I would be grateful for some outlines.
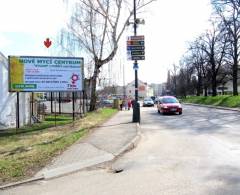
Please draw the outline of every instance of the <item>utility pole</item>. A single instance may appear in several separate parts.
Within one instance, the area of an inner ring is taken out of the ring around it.
[[[133,66],[133,68],[135,72],[135,99],[133,107],[133,120],[131,121],[136,122],[140,122],[140,106],[138,102],[138,62],[139,61],[135,60]],[[134,25],[133,23],[134,31],[134,36],[138,35],[137,34],[137,26],[136,9],[136,0],[133,0],[134,12]]]

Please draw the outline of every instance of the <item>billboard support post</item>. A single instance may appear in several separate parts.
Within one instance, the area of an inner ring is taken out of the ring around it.
[[[75,119],[75,94],[76,93],[72,92],[72,112],[73,122]]]
[[[86,111],[86,110],[85,107],[86,109],[85,104],[86,106],[85,99],[85,90],[82,91],[83,103],[83,115],[85,115]]]
[[[51,106],[51,113],[53,113],[53,92],[50,92],[50,96]]]
[[[57,126],[56,123],[56,103],[57,93],[55,93],[54,96],[54,104],[55,110],[54,114],[55,118],[55,128]]]
[[[31,96],[32,94],[31,99],[31,118],[33,116],[34,108],[33,109],[34,103],[34,92],[32,92]]]
[[[17,99],[16,112],[16,129],[19,129],[20,125],[20,118],[19,114],[20,116],[19,105],[19,92],[17,92]]]
[[[59,103],[59,114],[61,114],[61,92],[59,92],[58,95],[59,95],[58,99]]]

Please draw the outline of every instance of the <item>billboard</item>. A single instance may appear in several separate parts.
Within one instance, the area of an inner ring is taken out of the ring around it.
[[[9,92],[37,92],[60,91],[78,91],[83,90],[83,82],[84,78],[83,69],[83,58],[73,57],[57,57],[35,56],[8,56],[9,64]]]

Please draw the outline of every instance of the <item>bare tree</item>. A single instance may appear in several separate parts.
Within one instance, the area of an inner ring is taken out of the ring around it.
[[[194,94],[194,84],[192,79],[193,77],[193,67],[190,66],[190,64],[180,64],[180,69],[177,78],[177,83],[180,83],[177,86],[177,95],[180,96],[185,97],[189,94]]]
[[[225,26],[225,28],[229,35],[229,44],[230,42],[229,52],[231,60],[230,61],[232,68],[233,91],[233,95],[238,95],[238,67],[240,47],[240,1],[238,0],[211,0],[216,12],[221,18]]]
[[[202,36],[200,38],[201,49],[206,53],[207,57],[208,64],[210,68],[209,67],[209,72],[211,76],[212,97],[217,95],[217,78],[220,67],[224,64],[224,59],[226,55],[227,41],[226,34],[222,33],[222,32],[218,27],[220,26],[215,26],[213,22],[212,29],[208,31]]]
[[[93,62],[93,71],[92,75],[90,79],[91,83],[91,94],[90,111],[96,110],[96,104],[97,96],[96,92],[97,78],[99,77],[100,69],[103,65],[111,61],[114,57],[117,51],[119,44],[120,39],[127,26],[129,25],[129,21],[133,14],[133,6],[128,1],[120,0],[78,0],[75,4],[75,9],[72,15],[70,23],[68,25],[68,34],[71,34],[71,40],[79,44],[85,55],[89,55]],[[155,0],[138,0],[136,4],[136,8],[138,11],[145,6]],[[66,1],[70,3],[70,0]]]
[[[173,66],[173,70],[171,70],[172,81],[173,85],[172,88],[173,86],[172,90],[175,96],[177,96],[177,81],[178,71],[179,67],[175,64],[171,65]]]

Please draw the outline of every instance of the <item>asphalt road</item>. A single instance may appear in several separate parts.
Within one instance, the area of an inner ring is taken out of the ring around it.
[[[13,188],[6,191],[1,192],[1,194],[43,194],[60,195],[71,194],[94,195],[98,194],[103,195],[162,195],[183,195],[187,194],[196,195],[236,195],[240,194],[240,112],[231,111],[191,106],[184,106],[182,115],[158,115],[156,108],[141,108],[141,124],[142,138],[137,148],[125,154],[110,166],[96,168],[79,172],[63,177],[47,181],[43,181]],[[112,170],[123,170],[122,172],[116,173]]]

